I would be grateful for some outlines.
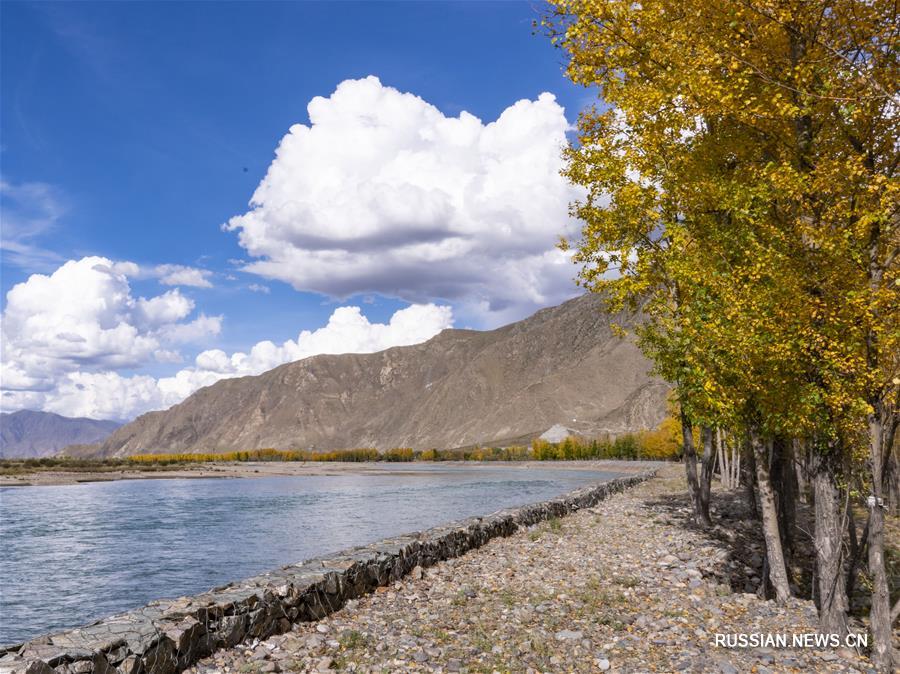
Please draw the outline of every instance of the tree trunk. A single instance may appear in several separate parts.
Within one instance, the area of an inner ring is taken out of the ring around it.
[[[776,441],[774,455],[778,457],[779,471],[778,479],[775,483],[779,513],[779,520],[784,548],[789,558],[793,556],[794,548],[794,530],[796,519],[796,504],[797,482],[793,450],[793,446],[789,439],[779,436]]]
[[[791,465],[787,440],[783,436],[777,435],[771,439],[770,470],[770,479],[774,494],[783,553],[786,560],[786,569],[790,581],[790,561],[793,554],[793,530],[796,508],[793,496],[795,487],[790,474]]]
[[[883,504],[884,430],[884,422],[877,409],[868,415],[873,494],[868,498],[869,514],[868,566],[873,585],[870,614],[870,623],[873,639],[871,660],[879,672],[891,672],[893,665],[891,613],[889,591],[884,552],[884,517],[885,509]]]
[[[701,467],[699,479],[700,495],[700,517],[701,521],[704,526],[712,526],[709,510],[712,477],[715,457],[713,429],[704,425],[701,429],[701,436],[704,448],[704,452],[701,462]]]
[[[848,602],[852,601],[857,575],[857,571],[860,563],[867,549],[870,524],[868,517],[861,536],[857,537],[855,519],[852,508],[848,508],[848,524],[850,543],[850,558],[847,570],[846,589],[846,594]]]
[[[730,472],[731,468],[725,447],[722,438],[722,431],[720,427],[716,431],[716,452],[720,483],[726,489],[730,488]]]
[[[797,482],[797,494],[798,500],[802,503],[808,503],[807,495],[809,484],[806,457],[806,452],[804,451],[803,442],[796,438],[792,440],[792,449],[796,469],[795,471]]]
[[[747,459],[746,464],[746,496],[751,518],[755,519],[759,519],[759,511],[757,503],[757,487],[756,483],[757,479],[755,454],[748,440],[746,448]]]
[[[768,577],[772,584],[778,603],[787,602],[791,595],[782,546],[776,502],[770,475],[769,458],[766,443],[760,435],[758,429],[751,427],[750,434],[751,449],[755,459],[757,488],[759,495],[759,503],[768,564]]]
[[[847,619],[848,603],[843,571],[841,506],[840,493],[837,481],[838,459],[832,451],[827,454],[818,453],[812,457],[814,469],[812,478],[815,495],[815,531],[814,535],[819,596],[819,624],[821,633],[846,635],[848,626]]]
[[[681,416],[683,451],[686,474],[693,506],[695,522],[702,526],[710,525],[708,511],[705,512],[702,502],[700,483],[697,472],[697,457],[693,437],[693,425],[683,410]]]
[[[771,599],[774,591],[770,578],[769,569],[769,563],[768,556],[765,556],[763,560],[763,567],[761,573],[761,577],[762,579],[759,587],[757,590],[757,595],[763,599],[767,600]]]
[[[742,458],[740,444],[734,438],[731,447],[731,453],[732,457],[731,461],[732,467],[732,471],[731,488],[736,489],[740,486],[742,465],[741,467]]]
[[[740,456],[738,443],[733,442],[729,445],[729,435],[720,428],[716,429],[716,441],[717,451],[716,453],[722,485],[727,489],[736,489],[740,483]]]
[[[894,437],[900,422],[900,390],[895,386],[886,388],[875,379],[869,390],[868,399],[870,410],[867,415],[872,483],[872,494],[867,500],[869,508],[869,526],[868,563],[873,586],[871,601],[870,620],[873,642],[870,658],[879,672],[891,672],[893,667],[892,628],[890,600],[884,550],[884,479],[889,455],[893,450]],[[874,295],[884,287],[887,265],[881,255],[882,245],[887,239],[880,220],[873,219],[869,233],[868,272],[869,287]],[[866,364],[869,374],[874,374],[884,371],[885,362],[881,362],[884,345],[880,344],[878,331],[871,324],[865,332]],[[867,169],[874,173],[874,164],[868,156]],[[888,364],[893,358],[887,350],[884,355]]]
[[[884,426],[883,431],[882,445],[885,456],[885,466],[883,478],[885,504],[889,512],[895,515],[900,515],[900,445],[897,441],[896,433],[900,425],[900,417],[895,413]]]
[[[885,505],[888,512],[894,515],[900,515],[900,459],[898,459],[898,452],[895,447],[889,454],[886,464],[885,476],[883,476]]]

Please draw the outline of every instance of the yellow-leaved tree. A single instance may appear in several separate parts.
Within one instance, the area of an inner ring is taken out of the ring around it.
[[[884,495],[891,472],[891,450],[900,417],[900,324],[898,130],[897,4],[891,1],[754,0],[552,0],[543,23],[553,42],[568,54],[567,74],[574,82],[600,88],[599,104],[579,116],[578,137],[567,150],[567,178],[587,189],[587,197],[572,208],[584,223],[581,239],[572,243],[584,286],[605,293],[612,305],[641,309],[647,318],[638,336],[660,373],[675,385],[683,416],[686,462],[699,517],[703,521],[703,469],[697,478],[689,425],[729,428],[748,435],[754,455],[769,578],[780,601],[791,595],[769,466],[778,438],[802,438],[809,448],[816,501],[817,574],[820,588],[835,588],[820,596],[822,629],[845,631],[847,602],[843,592],[840,499],[849,465],[867,459],[870,471],[868,562],[873,585],[871,616],[874,664],[882,671],[892,671],[891,631],[898,608],[891,609],[884,555]]]

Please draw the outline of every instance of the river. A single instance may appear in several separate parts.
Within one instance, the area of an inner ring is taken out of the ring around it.
[[[147,479],[59,486],[0,488],[0,644],[17,642],[144,605],[152,599],[193,594],[287,564],[474,515],[551,498],[584,485],[616,477],[615,473],[554,467],[525,467],[514,464],[377,464],[365,474],[350,474],[234,479]]]

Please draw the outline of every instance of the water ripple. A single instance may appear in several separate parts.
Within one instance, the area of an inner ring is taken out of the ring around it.
[[[543,468],[525,470],[496,466],[385,466],[385,474],[273,477],[234,480],[140,480],[59,486],[0,489],[0,644],[20,641],[136,607],[158,598],[193,594],[283,565],[445,522],[553,497],[585,484],[614,477],[610,473]]]

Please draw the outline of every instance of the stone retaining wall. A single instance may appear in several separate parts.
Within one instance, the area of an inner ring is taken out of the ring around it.
[[[494,537],[510,535],[520,528],[596,504],[613,494],[652,477],[655,470],[572,491],[557,499],[499,511],[485,517],[476,517],[346,550],[334,556],[291,565],[191,597],[155,601],[140,609],[104,619],[87,626],[32,640],[20,645],[0,649],[0,674],[175,674],[217,649],[232,647],[249,638],[263,638],[289,630],[294,622],[316,620],[340,608],[346,601],[393,582],[418,566],[426,567],[484,545]]]

